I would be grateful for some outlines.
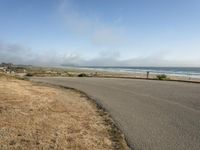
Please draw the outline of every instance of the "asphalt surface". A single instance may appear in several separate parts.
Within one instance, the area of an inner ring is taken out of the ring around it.
[[[58,77],[50,78],[44,77],[46,78],[32,78],[32,80],[46,82],[50,83],[78,89],[86,93],[94,99],[108,111],[124,133],[128,140],[128,142],[133,149],[138,150],[200,150],[200,84],[163,81],[138,80],[134,79],[122,79],[100,78],[64,78]]]

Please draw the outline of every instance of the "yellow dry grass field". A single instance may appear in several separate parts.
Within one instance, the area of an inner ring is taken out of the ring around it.
[[[4,149],[23,150],[27,149],[31,150],[38,149],[57,149],[62,150],[66,149],[81,150],[108,150],[115,149],[112,138],[110,134],[111,128],[106,122],[104,118],[99,113],[97,107],[78,92],[68,89],[42,85],[4,76],[0,76],[0,149]]]

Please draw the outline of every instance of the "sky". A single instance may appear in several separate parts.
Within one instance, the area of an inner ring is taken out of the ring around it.
[[[46,66],[72,65],[85,66],[138,66],[191,67],[200,67],[200,0],[0,0],[0,62],[11,62],[17,64],[24,64]]]

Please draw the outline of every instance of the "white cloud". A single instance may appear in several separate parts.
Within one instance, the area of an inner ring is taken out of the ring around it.
[[[200,59],[184,61],[182,60],[176,61],[178,60],[169,60],[164,58],[163,55],[152,56],[140,57],[133,58],[127,59],[120,59],[120,54],[114,55],[116,54],[110,55],[101,55],[100,53],[100,55],[94,58],[88,60],[83,57],[80,56],[76,57],[65,57],[64,63],[62,64],[67,64],[73,62],[74,65],[85,66],[145,66],[164,67],[178,67],[176,66],[185,67],[199,67],[200,65]],[[73,61],[70,61],[71,60]]]
[[[63,61],[62,60],[61,56],[56,53],[56,51],[50,53],[49,51],[40,51],[42,52],[37,51],[33,51],[29,48],[21,45],[20,44],[16,44],[8,43],[0,41],[0,62],[11,62],[17,64],[23,64],[42,65],[61,65],[59,64]]]
[[[78,35],[83,35],[89,33],[90,30],[94,30],[95,24],[94,20],[91,20],[84,15],[86,14],[82,13],[82,14],[77,10],[76,9],[71,0],[61,0],[60,3],[59,7],[58,9],[61,16],[65,23],[67,28],[71,31]]]
[[[92,41],[95,45],[102,46],[114,47],[119,46],[123,44],[125,44],[125,38],[121,36],[118,32],[113,30],[114,29],[108,28],[100,28],[96,31],[95,31],[92,37]]]
[[[89,14],[89,16],[83,12],[80,12],[73,3],[73,1],[69,0],[62,0],[59,7],[59,11],[64,20],[66,27],[76,35],[80,36],[84,36],[84,38],[88,38],[91,44],[101,47],[109,47],[111,48],[116,47],[125,43],[125,41],[129,41],[122,35],[122,31],[121,28],[123,27],[112,25],[112,26],[105,23],[105,21],[98,17],[93,14]],[[122,19],[121,17],[118,17],[118,21]]]
[[[50,66],[58,66],[62,64],[68,65],[91,66],[174,66],[189,67],[191,66],[196,67],[200,67],[200,58],[195,59],[183,60],[171,59],[167,59],[166,54],[167,53],[158,53],[157,55],[153,55],[139,56],[134,58],[126,59],[122,59],[119,51],[101,51],[98,55],[98,56],[88,59],[84,56],[83,56],[78,53],[68,51],[60,53],[59,54],[57,50],[51,50],[51,52],[48,50],[40,52],[36,51],[32,51],[30,48],[23,46],[19,44],[15,44],[2,42],[0,40],[0,62],[10,62],[18,64],[29,64],[33,65]]]
[[[16,63],[20,60],[21,63],[25,63],[26,60],[28,60],[30,55],[29,56],[30,50],[30,49],[25,47],[18,44],[12,44],[0,41],[0,61],[3,62],[11,62]]]

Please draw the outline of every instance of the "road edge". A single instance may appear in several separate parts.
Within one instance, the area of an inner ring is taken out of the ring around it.
[[[29,80],[30,81],[33,83],[34,83],[46,86],[57,87],[65,89],[72,90],[76,92],[80,93],[81,96],[85,98],[89,101],[92,102],[97,109],[98,112],[100,116],[104,119],[105,123],[108,123],[105,125],[109,125],[111,128],[111,130],[108,130],[109,133],[111,137],[112,143],[113,141],[113,146],[115,150],[134,150],[134,148],[129,144],[129,140],[128,139],[120,128],[121,128],[119,124],[115,120],[112,116],[107,109],[104,108],[102,104],[98,100],[84,92],[75,88],[70,87],[66,86],[59,85],[47,83],[45,82]]]

